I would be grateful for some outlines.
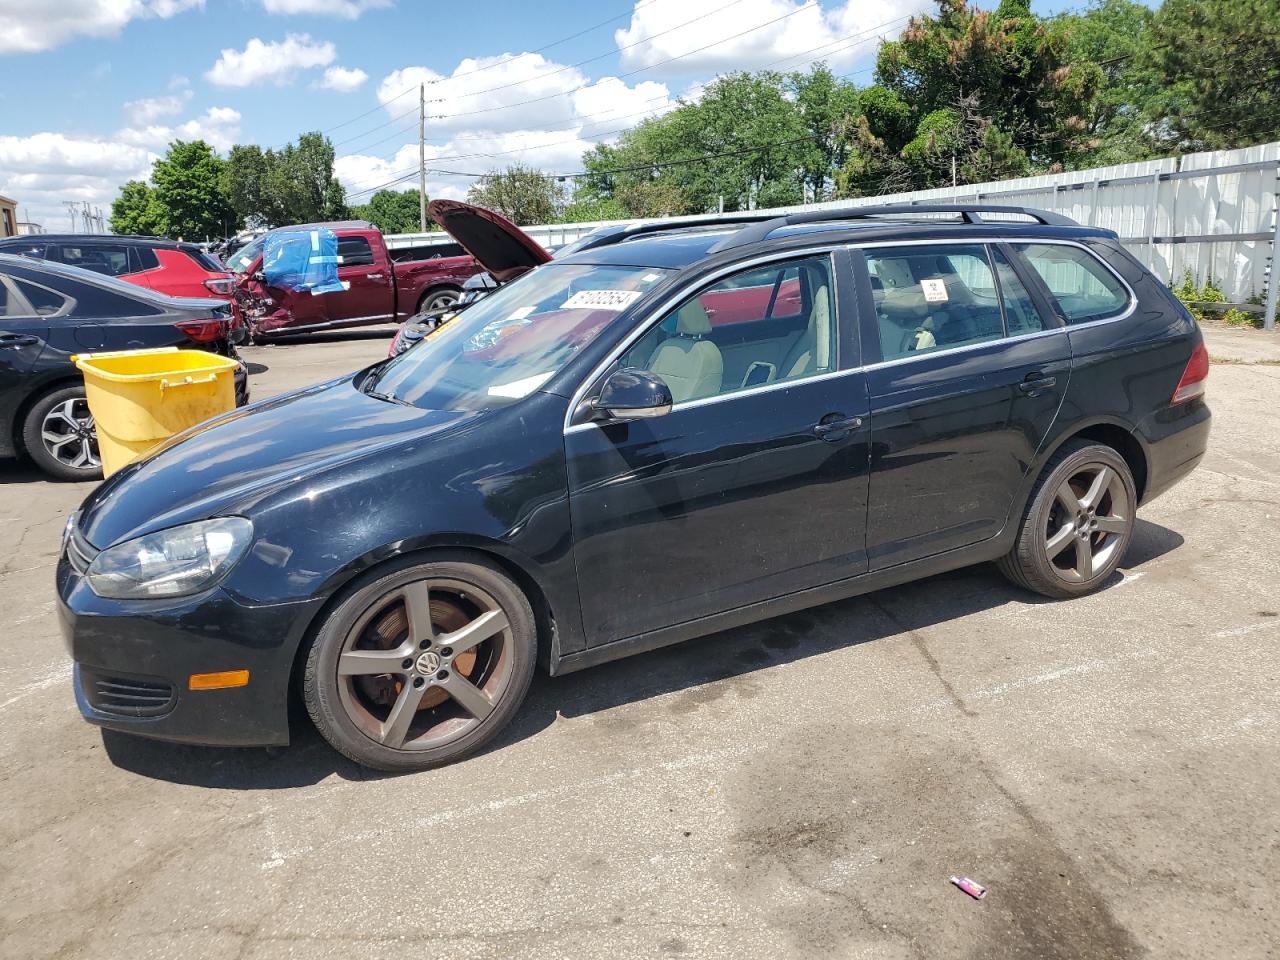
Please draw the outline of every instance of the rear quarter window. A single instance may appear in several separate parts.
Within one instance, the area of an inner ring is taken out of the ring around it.
[[[1128,290],[1115,274],[1091,253],[1075,245],[1031,243],[1014,245],[1043,281],[1061,313],[1068,323],[1081,323],[1113,317],[1127,309],[1130,301]]]

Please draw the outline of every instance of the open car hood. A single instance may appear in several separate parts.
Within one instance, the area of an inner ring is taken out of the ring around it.
[[[539,244],[507,219],[492,211],[459,201],[435,200],[428,205],[428,211],[433,220],[447,232],[497,280],[503,284],[539,265],[552,260],[551,255]]]

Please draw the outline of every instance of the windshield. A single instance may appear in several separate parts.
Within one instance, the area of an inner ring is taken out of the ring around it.
[[[239,249],[226,260],[227,269],[235,273],[244,273],[262,255],[263,243],[260,239],[251,242]]]
[[[508,404],[537,390],[624,310],[665,278],[670,271],[646,267],[552,263],[536,268],[473,305],[387,365],[363,385],[364,390],[430,409],[475,410]]]

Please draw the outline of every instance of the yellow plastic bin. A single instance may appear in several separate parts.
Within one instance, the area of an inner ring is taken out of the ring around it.
[[[109,476],[167,437],[234,408],[237,361],[201,350],[167,348],[82,354],[72,357],[85,377],[87,403],[95,421],[104,476]]]

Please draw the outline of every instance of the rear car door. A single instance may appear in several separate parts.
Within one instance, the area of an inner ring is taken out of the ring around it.
[[[374,323],[394,320],[395,294],[393,269],[380,241],[363,234],[341,235],[337,237],[338,277],[346,289],[320,295],[328,319],[333,322],[367,322]]]
[[[597,646],[860,574],[866,570],[864,543],[868,450],[866,381],[857,363],[853,299],[841,300],[852,284],[836,282],[838,269],[848,269],[844,251],[790,258],[732,272],[682,300],[669,303],[595,380],[594,390],[610,369],[639,368],[658,374],[671,387],[675,404],[666,416],[609,423],[570,423],[565,436],[575,556],[587,643]],[[786,282],[795,281],[802,309],[797,320],[767,316],[767,298],[758,301],[759,314],[716,329],[708,313],[735,291]]]
[[[990,539],[1003,529],[1017,490],[1059,410],[1070,373],[1070,346],[1065,329],[1002,244],[927,241],[868,247],[854,261],[863,305],[863,343],[881,355],[867,369],[872,425],[872,449],[867,536],[870,569],[875,570]]]

